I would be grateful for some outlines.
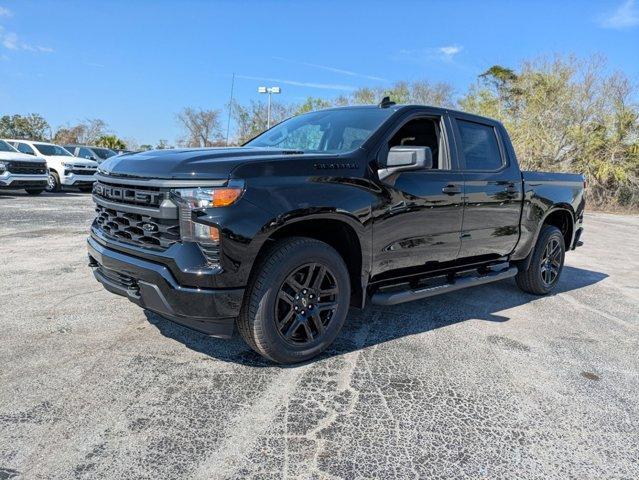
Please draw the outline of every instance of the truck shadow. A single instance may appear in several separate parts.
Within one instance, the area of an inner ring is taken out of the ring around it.
[[[363,310],[352,309],[343,328],[335,342],[325,352],[307,363],[313,363],[330,357],[344,354],[400,338],[434,330],[472,319],[493,322],[505,322],[511,319],[500,312],[544,298],[522,292],[515,284],[514,278],[426,299],[388,307],[370,306]],[[264,359],[245,344],[236,332],[231,340],[215,339],[176,324],[152,312],[145,310],[146,318],[165,336],[178,341],[193,350],[225,362],[232,362],[255,367],[273,367],[274,364]],[[608,277],[605,273],[565,266],[558,286],[551,296],[579,289],[599,282]]]

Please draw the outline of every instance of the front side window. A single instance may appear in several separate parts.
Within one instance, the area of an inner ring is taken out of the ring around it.
[[[250,147],[279,148],[304,152],[333,153],[338,153],[351,151],[357,148],[377,130],[395,111],[389,108],[356,107],[312,112],[294,117],[284,121],[244,145]],[[357,132],[358,138],[354,138],[354,128]]]
[[[0,140],[0,151],[5,152],[14,152],[17,150],[7,143],[7,142]]]
[[[492,126],[461,120],[457,120],[457,124],[460,134],[462,151],[465,163],[466,170],[492,171],[502,168],[503,163],[496,135],[495,130]]]
[[[23,143],[16,143],[16,147],[18,151],[27,154],[31,155],[35,155],[35,153],[33,149],[28,145]]]
[[[79,147],[78,155],[79,157],[87,159],[90,159],[95,156],[94,155],[92,152],[92,151],[85,147],[81,147],[80,149]]]
[[[440,148],[441,138],[440,119],[428,118],[420,118],[412,119],[405,123],[391,138],[388,143],[388,149],[397,146],[412,146],[427,147],[431,150],[433,162],[432,169],[446,169],[442,149]]]
[[[34,143],[35,148],[43,155],[48,156],[72,156],[68,151],[61,147],[57,145],[48,144]]]

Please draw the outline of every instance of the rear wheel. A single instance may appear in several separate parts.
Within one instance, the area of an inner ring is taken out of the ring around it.
[[[44,190],[45,189],[37,188],[38,189],[32,188],[27,188],[26,191],[29,195],[40,195]]]
[[[245,341],[257,352],[269,359],[281,363],[293,363],[305,361],[317,355],[330,345],[338,334],[347,316],[350,300],[350,284],[348,271],[340,255],[329,245],[314,239],[295,237],[278,242],[269,252],[251,281],[238,323],[238,328]]]
[[[61,186],[59,177],[57,173],[53,171],[49,172],[47,187],[46,186],[46,191],[51,192],[57,192],[61,190]]]
[[[565,247],[563,235],[557,227],[550,225],[545,225],[542,229],[532,255],[531,261],[527,270],[520,270],[516,278],[516,282],[521,289],[527,292],[539,295],[547,294],[554,288],[560,277],[563,267],[565,255]]]

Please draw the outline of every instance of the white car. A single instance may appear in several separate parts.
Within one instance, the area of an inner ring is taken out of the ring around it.
[[[48,175],[46,162],[40,159],[19,152],[7,142],[0,140],[0,189],[4,188],[19,189],[24,188],[29,194],[36,195],[41,193],[47,185]]]
[[[92,186],[96,179],[95,175],[97,172],[98,163],[92,160],[77,158],[61,146],[50,143],[35,141],[15,139],[5,140],[12,145],[20,152],[40,158],[45,160],[49,169],[48,182],[46,190],[52,192],[59,191],[64,186],[70,186],[77,187],[84,192],[88,192],[92,190]]]

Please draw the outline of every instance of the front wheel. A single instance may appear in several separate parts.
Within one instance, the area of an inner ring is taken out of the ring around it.
[[[61,185],[59,177],[57,173],[53,171],[50,171],[49,174],[46,189],[47,192],[59,192],[61,189]]]
[[[239,333],[254,350],[270,360],[285,364],[303,362],[317,355],[329,346],[337,336],[347,316],[350,300],[350,284],[348,271],[342,258],[330,245],[314,239],[295,237],[278,242],[270,251],[250,282],[238,324]]]
[[[520,270],[516,277],[516,281],[519,287],[524,291],[539,295],[543,295],[549,293],[556,285],[560,277],[563,268],[565,255],[565,247],[563,235],[557,227],[550,225],[545,225],[542,229],[534,249],[528,269],[524,270]]]

